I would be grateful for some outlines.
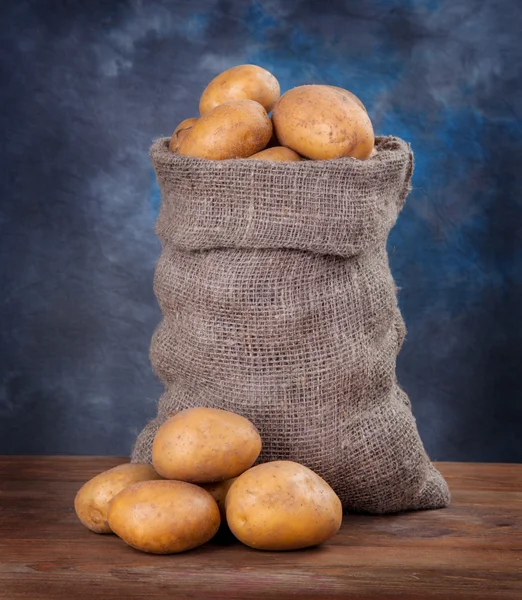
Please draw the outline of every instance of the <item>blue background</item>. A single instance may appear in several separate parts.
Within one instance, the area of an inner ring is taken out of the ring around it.
[[[160,199],[147,153],[152,139],[169,134],[180,120],[196,115],[200,92],[217,73],[235,64],[256,63],[274,72],[284,90],[305,83],[326,83],[346,87],[362,97],[378,133],[398,135],[410,141],[417,156],[413,190],[389,240],[391,266],[400,289],[400,303],[409,333],[398,363],[398,376],[411,398],[420,432],[433,459],[522,461],[522,170],[521,5],[511,1],[422,1],[312,2],[303,0],[146,2],[6,1],[0,7],[0,130],[2,134],[0,188],[0,453],[128,454],[134,437],[154,412],[161,389],[148,363],[148,345],[160,315],[152,290],[153,269],[160,249],[153,229]]]

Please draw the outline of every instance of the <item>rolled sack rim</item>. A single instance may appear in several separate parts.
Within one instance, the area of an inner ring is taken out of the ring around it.
[[[414,162],[410,144],[395,136],[377,136],[375,154],[365,162],[349,157],[327,160],[308,160],[291,162],[263,161],[240,159],[213,160],[179,155],[169,150],[169,137],[155,140],[150,150],[150,156],[161,192],[162,204],[157,232],[162,241],[186,251],[216,248],[240,248],[259,249],[286,248],[347,257],[357,255],[371,247],[385,243],[409,192]]]
[[[315,169],[326,164],[331,165],[345,164],[346,166],[350,164],[370,168],[377,163],[396,155],[400,151],[407,151],[411,154],[411,144],[396,136],[375,136],[375,153],[366,160],[361,160],[350,157],[344,157],[333,159],[305,159],[301,161],[275,161],[261,160],[253,162],[250,158],[234,158],[219,160],[208,159],[181,155],[169,149],[170,137],[161,137],[153,141],[150,151],[150,156],[153,161],[165,165],[175,165],[183,163],[190,164],[191,162],[195,165],[199,164],[212,165],[219,171],[235,164],[239,161],[257,165],[269,170],[275,168],[285,169],[289,167],[294,169],[303,168]]]

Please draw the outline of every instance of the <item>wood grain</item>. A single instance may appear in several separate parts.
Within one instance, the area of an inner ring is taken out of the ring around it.
[[[13,457],[0,457],[0,598],[10,600],[153,599],[159,598],[224,599],[349,598],[355,600],[385,599],[420,600],[440,599],[485,600],[522,598],[522,465],[438,463],[454,494],[452,505],[447,509],[378,517],[346,515],[339,535],[322,547],[287,553],[261,552],[249,549],[230,537],[222,536],[202,547],[181,555],[157,556],[144,554],[130,548],[113,535],[96,535],[86,530],[76,518],[73,508],[74,495],[82,483],[99,472],[126,461],[117,457]]]

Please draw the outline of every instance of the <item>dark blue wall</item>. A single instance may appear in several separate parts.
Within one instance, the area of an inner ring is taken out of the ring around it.
[[[364,100],[378,133],[400,135],[411,142],[416,153],[415,188],[390,238],[389,250],[409,333],[398,363],[399,377],[410,396],[427,449],[436,459],[522,461],[522,166],[521,10],[519,2],[471,0],[421,1],[315,2],[302,0],[173,2],[168,1],[2,2],[0,10],[0,120],[2,165],[0,177],[0,453],[52,453],[127,454],[136,433],[153,413],[160,390],[148,364],[148,344],[160,316],[152,291],[153,269],[160,247],[152,232],[160,198],[147,155],[152,139],[170,134],[179,120],[196,114],[199,95],[210,78],[231,65],[256,62],[274,72],[285,89],[304,83],[328,83],[349,88]]]

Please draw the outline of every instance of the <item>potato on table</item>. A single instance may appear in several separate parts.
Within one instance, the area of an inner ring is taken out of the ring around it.
[[[226,497],[226,517],[230,530],[243,543],[253,548],[267,550],[294,550],[319,544],[331,538],[339,530],[342,520],[342,507],[340,499],[329,485],[315,473],[303,465],[290,461],[275,461],[257,465],[238,477],[230,488]]]
[[[199,486],[179,481],[150,481],[135,484],[125,489],[113,499],[109,511],[109,523],[112,530],[127,544],[141,551],[158,554],[166,554],[182,552],[199,546],[211,539],[220,527],[220,514],[217,504],[210,494]]]
[[[149,464],[130,463],[120,465],[98,475],[83,485],[76,495],[74,504],[76,513],[81,522],[89,529],[97,533],[111,533],[107,518],[109,504],[116,495],[125,488],[138,482],[162,478]]]
[[[220,482],[203,484],[198,484],[209,493],[210,493],[216,502],[221,513],[222,521],[225,521],[226,517],[226,509],[225,507],[226,497],[231,486],[237,478],[232,478]]]
[[[236,477],[254,464],[261,450],[261,438],[255,426],[247,419],[237,414],[219,409],[200,407],[195,407],[180,412],[171,417],[160,426],[153,441],[152,456],[154,467],[165,478],[197,483],[206,483],[217,482]]]

